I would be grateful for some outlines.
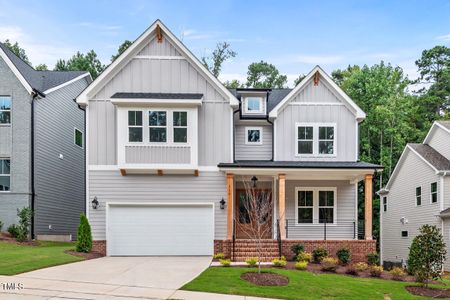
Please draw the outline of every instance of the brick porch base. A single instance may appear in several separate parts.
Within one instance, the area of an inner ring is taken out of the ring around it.
[[[93,241],[93,244],[92,251],[95,252],[101,253],[102,255],[106,256],[106,241],[104,240],[100,240],[96,241]]]

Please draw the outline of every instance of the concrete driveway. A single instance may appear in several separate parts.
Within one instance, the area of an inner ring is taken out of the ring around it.
[[[3,293],[8,293],[8,299],[123,299],[137,298],[158,299],[166,299],[172,297],[176,291],[186,283],[192,280],[210,265],[211,257],[106,257],[43,269],[9,277],[0,275],[0,284],[17,284],[14,288],[6,288],[0,286],[0,296],[1,300]],[[23,288],[18,288],[20,283]]]

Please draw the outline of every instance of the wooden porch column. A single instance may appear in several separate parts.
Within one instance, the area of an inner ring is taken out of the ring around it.
[[[279,188],[278,189],[278,196],[279,206],[278,204],[279,212],[279,221],[280,233],[281,239],[286,239],[286,230],[285,225],[286,227],[285,214],[285,185],[286,175],[284,174],[279,174],[278,177]]]
[[[373,178],[373,174],[367,174],[365,177],[365,239],[368,240],[372,240],[372,202],[373,186],[372,182]]]
[[[234,174],[228,172],[227,177],[227,239],[231,240],[233,236],[233,210],[234,180]]]

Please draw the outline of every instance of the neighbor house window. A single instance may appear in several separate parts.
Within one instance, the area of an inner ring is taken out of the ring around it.
[[[437,183],[435,182],[433,183],[431,183],[431,203],[437,203],[438,196],[437,193]]]
[[[0,159],[0,192],[9,191],[10,191],[10,160],[8,159]]]
[[[262,114],[264,113],[263,108],[263,98],[261,97],[246,97],[245,100],[245,112],[248,113]]]
[[[408,231],[401,231],[401,236],[404,237],[408,237]]]
[[[74,135],[74,141],[75,145],[79,146],[79,147],[83,148],[83,132],[75,128]]]
[[[336,188],[313,187],[309,188],[299,187],[296,190],[296,220],[297,224],[307,224],[334,223],[336,215]]]
[[[299,126],[298,129],[298,153],[301,154],[313,154],[313,147],[314,141],[313,136],[314,138],[313,131],[313,127],[309,126]]]
[[[319,127],[319,139],[318,146],[319,154],[333,154],[334,150],[334,127],[329,126],[331,127],[326,126],[322,127],[323,126]]]
[[[149,111],[149,140],[150,142],[154,142],[165,143],[167,140],[167,115],[166,111]]]
[[[11,122],[11,97],[7,96],[0,96],[0,124],[10,124]]]
[[[416,187],[416,205],[419,206],[421,205],[421,187]]]
[[[333,223],[334,217],[334,192],[332,191],[319,191],[319,223]]]
[[[179,112],[175,111],[177,112],[173,112],[173,139],[174,143],[187,143],[187,112]]]
[[[336,155],[336,124],[321,124],[307,123],[305,124],[297,124],[296,129],[296,154],[301,156],[302,155],[325,156]]]
[[[142,142],[143,140],[143,115],[142,111],[128,111],[128,128],[129,142]]]
[[[298,193],[298,197],[297,201],[298,205],[298,223],[313,223],[314,203],[313,194],[314,196],[314,191],[310,190],[301,190],[296,193]]]
[[[246,135],[245,139],[246,137],[245,143],[248,144],[262,144],[262,128],[260,127],[246,127],[245,129]]]
[[[383,209],[384,212],[388,211],[387,210],[387,198],[385,195],[382,199]]]

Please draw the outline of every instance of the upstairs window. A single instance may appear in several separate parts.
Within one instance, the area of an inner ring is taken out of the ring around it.
[[[11,97],[7,96],[0,96],[0,125],[3,124],[11,124]]]
[[[296,126],[296,155],[301,156],[332,156],[336,155],[336,124],[323,124],[307,123],[303,124],[297,123]]]
[[[74,141],[75,145],[80,146],[78,147],[83,148],[83,132],[75,128],[74,133]]]
[[[10,160],[8,159],[0,159],[0,192],[10,191]]]
[[[263,105],[263,98],[261,97],[246,97],[244,101],[245,102],[244,111],[245,113],[254,114],[264,114]]]
[[[383,211],[386,212],[387,210],[387,198],[385,195],[382,199]]]
[[[421,206],[421,187],[416,187],[416,206]]]
[[[318,143],[319,149],[319,154],[327,154],[332,155],[334,151],[334,127],[330,126],[322,127],[323,126],[319,127],[319,145]]]
[[[262,144],[262,128],[260,127],[246,127],[245,129],[246,133],[246,137],[245,143],[247,144],[254,145],[258,145]]]
[[[149,142],[163,143],[167,142],[167,115],[166,111],[149,111]]]
[[[431,183],[431,203],[437,203],[438,199],[437,188],[437,183],[435,182],[433,183]]]
[[[187,112],[173,112],[173,125],[174,139],[174,143],[187,143]]]
[[[143,140],[143,128],[142,115],[142,111],[128,111],[128,128],[129,142],[142,142]]]
[[[313,137],[314,137],[313,131],[313,127],[309,126],[299,126],[298,129],[298,154],[313,154],[313,145],[314,141]]]

